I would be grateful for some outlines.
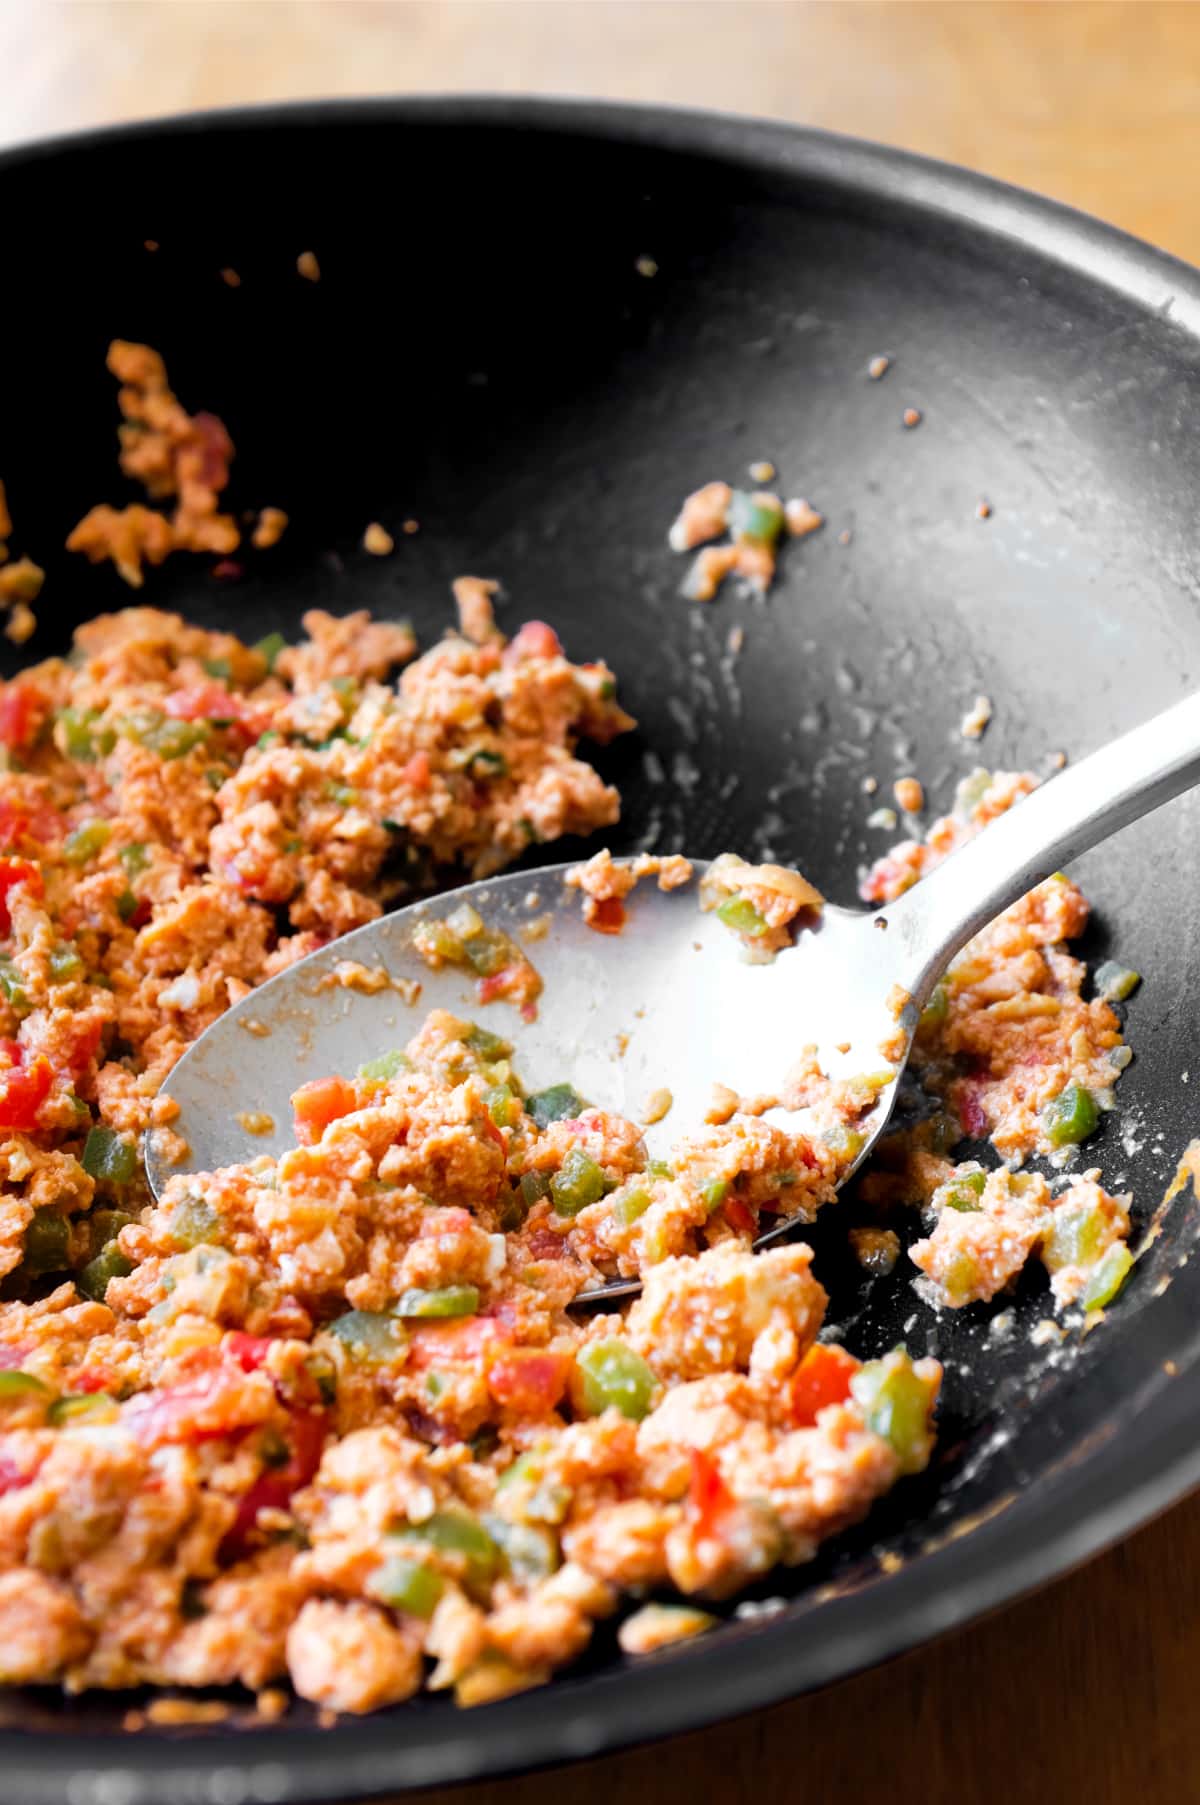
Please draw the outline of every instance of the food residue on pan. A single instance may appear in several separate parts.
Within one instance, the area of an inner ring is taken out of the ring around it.
[[[626,919],[625,900],[637,883],[649,876],[655,876],[659,890],[669,891],[690,883],[693,875],[692,864],[681,855],[661,855],[640,854],[631,860],[616,862],[607,849],[601,849],[587,863],[570,868],[564,877],[565,885],[583,893],[583,917],[588,926],[601,933],[616,934],[622,932]]]
[[[778,495],[766,491],[748,492],[735,490],[726,482],[714,481],[688,495],[667,537],[672,550],[682,552],[701,548],[684,581],[683,593],[691,600],[712,601],[727,577],[736,573],[753,592],[765,594],[774,579],[779,546],[783,536],[805,537],[824,524],[824,518],[805,499],[782,501]],[[719,545],[705,543],[727,535],[727,542]]]
[[[993,704],[988,696],[981,694],[976,696],[971,708],[962,718],[959,729],[961,737],[970,740],[980,740],[993,716]]]

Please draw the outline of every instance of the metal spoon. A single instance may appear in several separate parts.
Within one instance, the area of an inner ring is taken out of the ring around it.
[[[872,914],[831,906],[768,966],[747,963],[730,932],[697,906],[695,883],[664,894],[647,881],[628,898],[628,922],[621,936],[601,935],[584,926],[578,892],[564,888],[565,865],[500,876],[384,916],[311,955],[254,991],[211,1026],[173,1069],[162,1090],[180,1105],[175,1127],[190,1149],[185,1165],[169,1165],[157,1136],[147,1136],[146,1169],[156,1194],[178,1170],[206,1170],[285,1150],[291,1140],[290,1094],[306,1080],[354,1069],[411,1037],[431,1007],[482,1020],[515,1044],[514,1064],[530,1091],[567,1080],[592,1103],[639,1119],[652,1092],[669,1088],[673,1108],[646,1136],[652,1157],[702,1121],[716,1080],[745,1096],[774,1091],[804,1046],[815,1045],[824,1071],[835,1077],[895,1068],[867,1122],[859,1165],[888,1121],[919,1013],[950,959],[991,919],[1069,860],[1200,780],[1200,694],[1181,702],[1046,783],[893,903]],[[472,976],[455,967],[432,972],[411,945],[416,922],[447,915],[464,902],[526,947],[545,984],[536,1021],[526,1024],[505,1004],[481,1010]],[[344,960],[421,982],[420,998],[409,1004],[391,986],[371,994],[329,982]],[[899,1016],[903,1044],[899,1058],[881,1059],[880,1044],[896,1038],[895,998],[908,994]],[[623,1280],[588,1294],[595,1299],[627,1295],[638,1286]],[[245,1123],[269,1116],[272,1131],[251,1133]],[[759,1239],[760,1246],[788,1229],[786,1222]]]

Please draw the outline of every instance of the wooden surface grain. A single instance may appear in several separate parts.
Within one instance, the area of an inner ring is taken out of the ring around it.
[[[580,93],[725,107],[824,125],[966,163],[1073,203],[1200,263],[1200,4],[877,4],[683,0],[116,0],[0,0],[0,142],[173,110],[306,95],[462,89]],[[661,1746],[559,1772],[420,1797],[420,1805],[557,1805],[566,1790],[574,1805],[653,1798],[655,1805],[786,1805],[887,1798],[889,1805],[982,1805],[1061,1798],[1113,1805],[1144,1795],[1163,1805],[1200,1800],[1200,1724],[1193,1677],[1200,1671],[1200,1499],[1193,1499],[1057,1586],[909,1657],[816,1696]]]

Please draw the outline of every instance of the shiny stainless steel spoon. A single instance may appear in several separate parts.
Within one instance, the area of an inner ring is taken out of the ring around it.
[[[147,1136],[146,1167],[156,1194],[176,1170],[205,1170],[284,1150],[291,1141],[290,1095],[306,1080],[341,1073],[406,1042],[434,1006],[482,1021],[515,1044],[515,1067],[531,1092],[565,1080],[592,1103],[640,1119],[652,1091],[669,1088],[674,1106],[646,1135],[652,1157],[702,1122],[716,1080],[745,1096],[775,1091],[803,1048],[813,1045],[828,1076],[894,1070],[867,1122],[859,1165],[888,1120],[919,1013],[947,963],[987,922],[1070,859],[1200,780],[1200,696],[1190,697],[1052,779],[893,903],[871,914],[831,906],[769,965],[749,964],[729,931],[697,906],[696,884],[663,894],[646,881],[628,899],[628,922],[621,936],[600,935],[583,925],[579,893],[563,887],[564,865],[497,877],[384,916],[313,954],[254,991],[199,1037],[162,1087],[180,1106],[175,1126],[191,1150],[183,1166],[166,1164],[157,1136]],[[526,947],[545,984],[536,1021],[527,1025],[504,1003],[480,1008],[472,976],[454,967],[431,972],[411,945],[416,923],[445,916],[465,902]],[[344,960],[421,982],[420,998],[409,1004],[390,986],[370,994],[329,983]],[[908,995],[899,1016],[902,1045],[885,1061],[880,1044],[898,1039],[895,997]],[[588,1295],[613,1298],[638,1289],[623,1280]],[[271,1118],[272,1132],[251,1134],[244,1124],[253,1114]],[[761,1238],[759,1245],[787,1231],[786,1222]]]

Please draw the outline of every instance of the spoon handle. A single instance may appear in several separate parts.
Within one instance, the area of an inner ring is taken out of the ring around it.
[[[921,1006],[945,965],[969,939],[1029,890],[1089,848],[1200,781],[1200,694],[1194,694],[1095,752],[1040,787],[878,915],[896,937],[891,946],[914,1002]]]

